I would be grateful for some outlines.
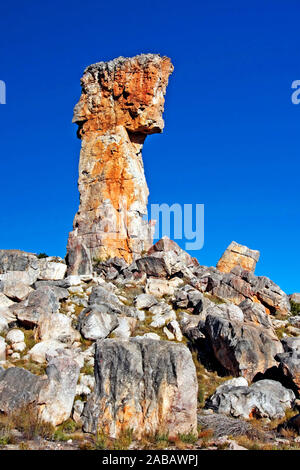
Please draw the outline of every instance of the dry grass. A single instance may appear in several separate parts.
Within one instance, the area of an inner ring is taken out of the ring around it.
[[[31,440],[39,436],[45,438],[51,438],[53,434],[54,430],[53,426],[40,420],[37,408],[33,405],[25,405],[17,410],[13,412],[6,415],[2,414],[0,416],[0,429],[5,430],[6,434],[11,434],[11,430],[15,429],[21,432],[23,437],[27,440]]]

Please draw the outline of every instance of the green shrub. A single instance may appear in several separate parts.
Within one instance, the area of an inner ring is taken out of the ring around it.
[[[293,301],[290,301],[291,307],[291,314],[294,315],[299,315],[300,313],[300,304]]]

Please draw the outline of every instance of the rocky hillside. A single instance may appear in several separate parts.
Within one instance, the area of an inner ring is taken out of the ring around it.
[[[164,238],[153,245],[152,234],[154,224],[146,222],[148,192],[141,153],[146,135],[163,131],[164,94],[173,68],[169,58],[154,54],[143,54],[132,58],[120,58],[91,65],[85,71],[81,80],[82,94],[73,114],[82,144],[79,167],[80,206],[69,237],[66,260],[14,250],[0,250],[0,446],[7,449],[42,449],[207,448],[211,449],[278,448],[300,448],[299,390],[300,386],[300,293],[289,297],[272,280],[253,274],[260,253],[232,241],[215,268],[203,266],[171,240]]]
[[[258,253],[234,243],[225,252],[218,265],[228,264],[232,268],[229,273],[201,265],[167,238],[163,238],[142,256],[130,264],[119,258],[112,258],[98,264],[91,275],[66,275],[67,265],[59,258],[40,258],[36,255],[15,250],[0,250],[0,360],[0,443],[9,448],[20,446],[55,448],[102,447],[189,447],[233,448],[241,444],[250,448],[257,436],[266,447],[297,446],[299,424],[297,420],[300,361],[300,318],[292,312],[299,303],[299,297],[295,294],[290,299],[274,282],[244,269],[247,258],[258,257]],[[276,429],[281,422],[284,435],[280,437]]]

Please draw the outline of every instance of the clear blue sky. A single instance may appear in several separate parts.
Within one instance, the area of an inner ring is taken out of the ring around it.
[[[123,1],[105,2],[93,0],[33,1],[1,2],[0,23],[0,79],[7,83],[7,105],[0,105],[1,185],[0,246],[63,256],[74,215],[78,208],[77,175],[80,142],[76,137],[76,126],[71,124],[73,107],[80,95],[80,78],[85,67],[94,62],[146,52],[156,52],[170,56],[175,67],[167,92],[164,134],[147,137],[143,153],[151,203],[205,203],[205,246],[198,252],[194,252],[201,264],[214,265],[228,244],[233,240],[261,251],[261,258],[255,273],[268,276],[289,293],[300,291],[299,272],[299,239],[300,232],[299,209],[299,131],[300,107],[291,103],[291,82],[300,78],[299,1],[257,0],[246,2],[236,0],[184,1]]]

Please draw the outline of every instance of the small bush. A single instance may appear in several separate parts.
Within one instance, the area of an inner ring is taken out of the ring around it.
[[[48,256],[46,253],[42,252],[38,254],[37,253],[37,258],[40,259],[47,258]]]
[[[178,438],[184,443],[193,444],[198,440],[198,436],[196,434],[190,433],[186,433],[188,434],[178,434]]]
[[[295,302],[291,300],[290,302],[291,306],[291,314],[294,315],[299,315],[300,313],[300,304]]]

